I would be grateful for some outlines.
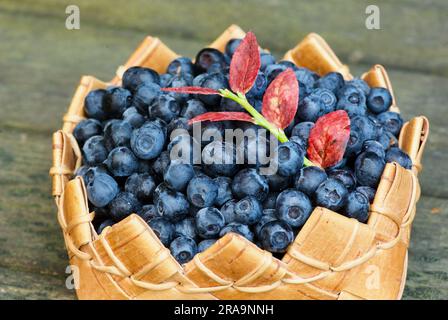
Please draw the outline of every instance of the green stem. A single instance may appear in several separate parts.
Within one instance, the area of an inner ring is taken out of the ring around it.
[[[249,114],[251,114],[255,121],[255,124],[262,126],[268,130],[282,143],[289,141],[286,135],[282,129],[278,128],[274,125],[265,119],[248,101],[245,95],[240,93],[236,94],[227,89],[223,89],[225,90],[220,90],[221,95],[226,98],[228,98],[236,102],[242,106]],[[314,164],[308,159],[304,156],[304,166],[314,166]]]

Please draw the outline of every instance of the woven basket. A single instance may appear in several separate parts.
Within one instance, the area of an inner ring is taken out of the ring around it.
[[[394,162],[386,165],[374,200],[368,222],[362,223],[320,207],[315,209],[281,261],[239,235],[229,233],[184,266],[179,265],[145,222],[135,214],[108,228],[98,235],[91,224],[94,214],[89,211],[86,189],[80,176],[70,180],[81,161],[81,153],[72,133],[73,128],[84,118],[83,103],[85,95],[93,89],[120,84],[123,72],[130,66],[146,66],[162,72],[177,55],[157,38],[147,37],[124,65],[119,67],[115,78],[107,83],[90,76],[83,76],[64,119],[63,129],[53,134],[53,166],[50,171],[53,184],[52,192],[58,208],[58,219],[62,229],[77,288],[77,295],[81,299],[401,299],[406,277],[407,255],[411,227],[420,193],[417,175],[421,168],[421,158],[428,134],[429,124],[425,117],[416,117],[404,125],[399,138],[399,146],[409,154],[414,164],[412,170],[406,170]],[[310,34],[293,49],[287,52],[284,58],[314,71],[321,75],[334,71],[340,72],[347,79],[352,78],[347,66],[342,64],[324,40],[318,34]],[[381,65],[376,65],[361,77],[371,86],[387,87],[392,93],[392,88],[385,69]],[[222,50],[229,39],[243,37],[244,33],[238,26],[231,26],[209,46]],[[391,110],[399,112],[395,99]]]

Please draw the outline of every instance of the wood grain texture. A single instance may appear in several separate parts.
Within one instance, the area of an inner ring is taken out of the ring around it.
[[[67,31],[63,25],[65,6],[54,1],[45,0],[38,3],[30,1],[3,1],[0,5],[0,39],[2,46],[0,53],[0,66],[2,73],[0,80],[0,205],[0,298],[74,298],[73,293],[64,287],[67,258],[60,231],[55,218],[55,207],[50,195],[50,180],[47,175],[51,162],[51,133],[61,126],[61,121],[81,74],[92,74],[101,79],[111,79],[116,69],[147,34],[160,36],[173,50],[192,56],[199,48],[218,35],[229,23],[230,11],[222,9],[223,15],[213,26],[199,30],[202,23],[196,13],[189,16],[183,13],[183,8],[173,11],[177,1],[164,4],[155,0],[147,11],[144,2],[129,3],[131,14],[126,16],[116,8],[110,8],[97,14],[91,13],[89,9],[104,5],[102,1],[88,2],[80,1],[83,12],[82,29],[78,31]],[[401,38],[402,29],[395,25],[392,33],[381,32],[376,41],[388,44],[386,51],[363,39],[363,29],[358,36],[358,28],[350,30],[339,21],[336,28],[337,12],[324,23],[319,19],[310,19],[317,10],[343,9],[304,4],[302,8],[291,13],[272,28],[272,22],[253,19],[255,26],[240,25],[260,33],[260,43],[278,52],[291,47],[308,31],[319,31],[328,41],[344,63],[349,63],[353,75],[361,75],[374,63],[383,63],[387,68],[393,84],[398,105],[406,120],[421,113],[427,115],[431,122],[431,137],[425,153],[424,170],[420,177],[423,196],[418,205],[409,254],[409,272],[404,298],[445,298],[448,293],[447,253],[448,231],[440,227],[448,222],[448,174],[441,166],[448,161],[447,123],[446,109],[448,78],[434,74],[446,74],[446,61],[438,58],[446,51],[446,44],[431,33],[434,28],[442,28],[446,23],[436,18],[448,8],[441,0],[431,9],[416,1],[404,1],[405,18],[414,16],[417,9],[423,8],[418,25],[406,31],[408,44],[391,41]],[[274,43],[268,39],[287,23],[293,23],[299,34],[282,34],[282,40]],[[158,10],[165,13],[164,19],[130,19],[140,15],[140,5],[149,16],[152,10]],[[357,60],[349,52],[358,47],[370,54]],[[350,1],[346,1],[344,15],[352,18]],[[266,3],[267,9],[284,5],[274,1]],[[257,6],[252,9],[254,17],[265,12]],[[180,34],[177,23],[190,23]],[[173,25],[166,26],[168,21],[174,21],[169,14],[181,19]],[[203,14],[211,14],[212,9],[204,4]],[[274,18],[281,14],[271,10]],[[298,19],[306,13],[311,17]],[[353,65],[352,61],[367,63]],[[241,19],[239,12],[234,22]],[[410,50],[417,44],[418,51]],[[243,8],[241,15],[249,10]],[[380,37],[390,38],[389,42]]]

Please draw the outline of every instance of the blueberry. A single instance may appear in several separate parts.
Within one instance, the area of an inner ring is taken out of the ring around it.
[[[161,216],[154,204],[146,204],[148,205],[143,205],[139,211],[137,213],[141,218],[147,222],[151,221],[150,220]]]
[[[190,180],[193,178],[194,174],[193,166],[180,160],[172,160],[166,168],[164,172],[164,180],[169,186],[175,190],[180,191],[184,191],[186,188]]]
[[[349,169],[337,169],[329,172],[328,176],[331,178],[339,180],[347,189],[350,192],[354,190],[356,186],[356,180],[353,172]]]
[[[368,108],[372,113],[377,114],[384,112],[388,110],[392,103],[392,97],[388,89],[380,87],[376,87],[371,89],[366,102]]]
[[[253,242],[254,238],[254,234],[246,224],[238,223],[239,222],[234,222],[227,225],[223,228],[221,230],[219,236],[222,237],[228,233],[232,232],[240,235],[244,237],[250,241]]]
[[[303,165],[304,157],[305,153],[304,149],[300,146],[293,142],[288,141],[279,145],[276,151],[276,155],[275,160],[278,166],[278,174],[285,176],[292,176],[296,174],[300,169]]]
[[[368,218],[369,212],[369,202],[366,196],[362,193],[358,191],[353,191],[348,195],[347,202],[344,209],[344,214],[350,218],[354,218],[362,222],[366,222]]]
[[[291,228],[288,224],[283,221],[272,221],[265,224],[264,225],[259,232],[259,238],[261,246],[265,249],[271,252],[277,253],[281,253],[285,252],[287,248],[293,241],[294,236],[293,232]]]
[[[123,112],[123,121],[129,123],[133,129],[141,127],[145,121],[145,117],[141,114],[138,112],[137,108],[131,106]]]
[[[342,75],[340,73],[336,72],[331,72],[329,73],[317,80],[315,84],[316,88],[326,89],[332,91],[335,95],[344,85],[344,79]]]
[[[355,165],[355,175],[359,185],[365,186],[369,186],[373,188],[376,188],[378,184],[385,166],[385,161],[376,154],[372,152],[364,152],[359,155],[356,160]]]
[[[152,171],[154,175],[157,179],[162,180],[166,168],[169,164],[171,160],[170,161],[170,156],[168,151],[164,151],[153,161],[152,166]]]
[[[204,168],[206,172],[213,176],[221,175],[226,176],[234,176],[238,170],[238,166],[236,164],[236,152],[233,144],[220,141],[216,140],[206,145],[202,151],[202,163]]]
[[[225,47],[225,52],[228,56],[232,57],[234,53],[240,44],[242,40],[242,39],[233,38],[228,41]]]
[[[286,60],[282,60],[277,63],[280,65],[282,65],[287,67],[288,68],[294,70],[292,71],[296,71],[300,70],[300,68],[296,66],[293,62]]]
[[[187,74],[194,74],[194,66],[190,58],[186,57],[179,57],[170,62],[170,63],[167,68],[166,72],[172,75]]]
[[[78,174],[81,174],[82,177],[86,186],[94,179],[96,175],[102,173],[110,175],[110,173],[107,169],[107,167],[103,164],[96,166],[87,168]]]
[[[256,169],[252,169],[244,169],[238,172],[235,176],[232,182],[232,192],[234,196],[241,199],[247,196],[254,196],[257,200],[262,201],[265,199],[269,191],[269,187],[266,178],[257,173]]]
[[[173,119],[178,116],[180,112],[180,108],[176,99],[172,96],[168,94],[162,94],[150,104],[148,108],[148,112],[150,119],[159,118],[163,120],[168,123]]]
[[[215,200],[215,205],[220,206],[224,205],[228,200],[232,199],[231,183],[231,179],[227,177],[218,176],[214,180],[218,186],[218,192],[217,196]]]
[[[300,67],[295,70],[295,74],[299,84],[302,83],[306,88],[310,89],[314,88],[316,80],[318,79],[318,75],[315,73],[306,68]]]
[[[275,64],[276,60],[274,56],[272,54],[264,52],[263,52],[261,53],[260,54],[260,64],[261,62],[260,69],[261,71],[265,71],[266,68],[270,65],[271,65]]]
[[[88,93],[84,101],[84,111],[87,117],[102,121],[108,118],[107,114],[104,110],[104,98],[106,94],[106,89],[97,89]]]
[[[335,108],[337,101],[336,97],[333,93],[333,92],[327,89],[323,89],[317,88],[319,89],[315,89],[304,99],[303,104],[310,103],[315,103],[319,104],[320,108],[320,111],[319,116],[321,116],[331,112],[335,110]]]
[[[84,144],[90,137],[100,135],[102,134],[103,127],[99,121],[94,119],[85,119],[87,120],[83,120],[77,124],[73,131],[73,135],[77,141],[80,148],[84,145]]]
[[[346,85],[340,89],[337,94],[338,102],[336,108],[338,110],[345,110],[348,114],[350,118],[357,115],[365,115],[367,107],[366,106],[366,97],[364,92],[353,85]]]
[[[218,236],[220,231],[224,227],[225,223],[224,217],[218,209],[211,207],[206,207],[199,210],[195,217],[196,226],[199,236],[206,239],[211,238]]]
[[[149,221],[148,224],[165,247],[169,246],[174,236],[174,228],[173,224],[168,221],[167,219],[161,217],[159,218],[154,218]]]
[[[281,192],[277,198],[276,203],[277,217],[285,222],[292,227],[300,227],[304,225],[311,213],[313,208],[310,199],[303,193],[299,191],[291,189],[286,190]]]
[[[397,137],[398,137],[399,134],[403,124],[403,120],[399,113],[388,111],[386,112],[380,113],[377,117],[378,121],[382,124],[385,129],[386,130],[390,132]]]
[[[207,75],[202,79],[201,87],[206,88],[217,90],[224,89],[228,87],[227,78],[221,73],[212,73]],[[211,107],[215,107],[220,105],[221,97],[218,95],[198,95],[197,98],[207,105]]]
[[[197,234],[195,220],[194,218],[186,218],[174,224],[175,233],[175,237],[183,236],[188,237],[196,240]]]
[[[125,110],[131,105],[132,99],[132,95],[130,91],[121,87],[113,87],[108,89],[104,98],[104,109],[108,115],[113,118],[121,118]]]
[[[155,83],[146,83],[137,87],[135,91],[133,96],[132,105],[138,109],[141,114],[146,115],[148,111],[148,107],[158,100],[158,98],[161,93],[160,86]]]
[[[276,200],[278,196],[279,193],[277,192],[270,192],[262,204],[263,210],[266,209],[275,209],[276,205]]]
[[[207,72],[210,67],[214,64],[219,64],[223,69],[226,65],[226,63],[224,55],[219,50],[211,48],[205,48],[198,52],[196,56],[195,61],[195,66],[197,73],[200,73]]]
[[[165,134],[163,129],[155,122],[146,122],[141,128],[133,130],[131,137],[131,147],[136,156],[142,159],[148,160],[149,159],[153,159],[159,156],[163,149],[165,142]]]
[[[193,86],[201,86],[205,79],[208,75],[207,73],[203,73],[198,75],[194,78],[193,79]]]
[[[215,202],[218,195],[218,185],[214,180],[207,176],[203,175],[200,176],[196,176],[191,179],[187,187],[187,195],[188,199],[194,206],[202,208],[212,206]]]
[[[315,199],[316,205],[324,207],[334,211],[338,211],[345,205],[347,200],[348,192],[347,188],[339,180],[330,178],[320,184],[316,191],[315,195]]]
[[[114,176],[119,177],[124,177],[129,176],[137,171],[139,165],[138,160],[132,152],[131,150],[126,147],[117,147],[110,152],[107,158],[104,163],[106,164],[109,170]]]
[[[391,147],[387,152],[385,157],[385,161],[388,163],[392,162],[396,162],[406,169],[412,169],[412,161],[410,157],[401,149],[397,147]]]
[[[299,103],[297,112],[297,116],[300,121],[315,122],[320,116],[323,112],[322,106],[320,102],[319,98],[314,95],[312,96],[307,96],[302,100]]]
[[[198,245],[198,252],[202,252],[206,250],[214,244],[217,240],[218,239],[205,239],[207,240],[202,240]]]
[[[366,186],[360,186],[355,189],[355,191],[356,191],[363,194],[369,201],[371,203],[373,203],[376,192],[377,191],[373,188]]]
[[[171,81],[174,75],[167,73],[160,75],[160,86],[164,88],[169,86],[169,84]]]
[[[176,261],[182,264],[189,262],[194,256],[198,251],[196,243],[192,238],[181,236],[176,238],[171,242],[170,246],[170,250]]]
[[[355,78],[346,82],[346,85],[351,85],[355,87],[359,90],[366,96],[369,94],[370,90],[370,88],[368,84],[363,80],[359,78]]]
[[[364,141],[368,140],[372,140],[376,139],[377,135],[377,128],[374,122],[368,117],[359,115],[351,118],[350,123],[350,137],[346,147],[345,156],[350,158],[356,155],[361,151]]]
[[[156,186],[154,179],[147,173],[139,174],[135,173],[127,178],[125,185],[125,191],[129,192],[135,195],[139,201],[146,203],[152,200],[152,195]]]
[[[176,135],[178,131],[174,131],[178,129],[181,134],[183,134],[186,132],[190,132],[192,128],[192,126],[188,124],[188,119],[181,117],[180,117],[172,119],[168,124],[167,127],[167,132],[168,136]]]
[[[82,148],[83,160],[86,164],[91,165],[96,165],[100,164],[105,161],[108,155],[107,147],[106,149],[103,136],[93,136],[88,139],[84,144]]]
[[[282,176],[278,174],[274,174],[270,175],[265,176],[267,180],[269,186],[269,190],[272,191],[279,191],[277,192],[283,191],[283,190],[288,188],[292,180],[291,177]]]
[[[86,188],[89,201],[96,207],[103,207],[109,204],[115,197],[118,194],[119,190],[118,184],[116,182],[112,177],[104,173],[97,173],[89,182]]]
[[[187,216],[189,212],[189,204],[184,194],[170,189],[167,189],[160,193],[154,203],[157,208],[158,212],[164,217],[173,222],[176,222],[181,220]]]
[[[102,233],[103,230],[107,227],[113,226],[115,223],[116,222],[111,219],[106,219],[99,225],[97,229],[97,233],[98,235]]]
[[[151,69],[137,66],[129,68],[125,71],[123,75],[122,80],[123,87],[131,91],[131,92],[135,92],[139,86],[144,85],[156,84],[159,85],[160,83],[160,78],[157,72]]]
[[[159,197],[162,193],[164,193],[172,191],[170,187],[164,182],[158,184],[153,193],[153,203],[155,204],[157,201]]]
[[[120,120],[115,121],[111,122],[105,127],[104,132],[104,143],[108,150],[112,150],[113,148],[123,146],[130,147],[130,141],[133,130],[132,126],[128,122]]]
[[[266,77],[264,73],[259,71],[252,87],[247,94],[248,97],[252,97],[261,98],[263,95],[267,87],[268,82]]]
[[[378,136],[378,141],[383,147],[386,150],[390,148],[398,145],[398,139],[390,132],[386,130],[384,130],[382,134]]]
[[[292,130],[291,136],[297,136],[302,140],[307,143],[309,138],[309,135],[311,130],[314,126],[314,123],[312,122],[301,122],[294,126],[294,127]]]
[[[240,143],[237,148],[238,153],[237,155],[239,160],[241,155],[240,152],[244,149],[244,163],[251,167],[258,168],[266,164],[270,161],[270,142],[268,138],[260,133],[260,131],[253,131],[252,129],[248,129],[244,132],[245,136],[247,133],[247,138],[242,139]]]
[[[262,215],[263,208],[261,204],[255,197],[251,196],[247,196],[236,203],[234,208],[235,212],[235,221],[241,223],[248,225],[252,225],[258,222]]]
[[[125,218],[131,214],[131,213],[135,213],[141,209],[140,204],[137,199],[134,195],[128,192],[120,192],[109,204],[109,211],[111,216],[114,221],[119,221]]]
[[[167,86],[173,88],[186,87],[191,86],[194,78],[191,74],[181,74],[179,75],[173,76],[167,84]],[[186,93],[174,92],[169,93],[169,95],[173,97],[180,104],[182,104],[190,98],[190,94]]]
[[[235,221],[235,208],[237,201],[234,199],[230,199],[222,205],[220,211],[223,216],[225,220],[225,223],[228,224]]]
[[[278,221],[277,217],[275,215],[275,211],[274,209],[273,212],[274,215],[270,214],[263,214],[259,222],[255,225],[254,230],[255,235],[259,238],[260,238],[260,232],[263,226],[268,223],[274,221]]]
[[[270,64],[263,71],[266,76],[268,80],[268,83],[271,83],[279,74],[287,69],[287,66],[280,64]]]
[[[191,119],[197,116],[207,112],[207,110],[204,105],[200,100],[196,99],[191,99],[186,102],[186,104],[184,108],[183,108],[181,112],[181,116],[186,118],[187,119]],[[222,101],[227,100],[233,101],[232,100],[228,99],[223,99],[224,100]]]
[[[378,128],[376,124],[372,118],[365,116],[357,115],[359,116],[355,116],[350,119],[350,126],[358,128],[363,132],[366,139],[367,140],[369,140],[376,139],[378,135]]]
[[[313,197],[319,185],[327,179],[327,175],[325,171],[319,167],[313,166],[308,166],[310,167],[305,167],[301,169],[295,178],[295,188],[300,191],[304,193],[310,197]]]
[[[364,152],[368,152],[366,151],[372,152],[376,154],[381,158],[384,158],[385,156],[385,152],[384,148],[380,142],[373,140],[366,140],[363,144],[361,151]]]
[[[223,141],[225,136],[225,126],[223,122],[202,122],[201,124],[200,122],[201,134],[201,143],[203,147],[207,145],[209,143],[213,141]]]

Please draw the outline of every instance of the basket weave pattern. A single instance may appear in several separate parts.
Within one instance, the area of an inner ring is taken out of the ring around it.
[[[406,170],[394,162],[386,165],[374,200],[368,222],[364,224],[321,207],[316,208],[283,258],[279,260],[239,235],[228,234],[184,266],[179,265],[145,222],[135,214],[104,230],[99,236],[91,224],[94,214],[89,212],[87,194],[82,178],[78,177],[70,180],[74,171],[81,165],[81,152],[72,134],[74,127],[84,118],[83,107],[84,97],[92,90],[120,84],[123,72],[132,65],[147,66],[161,73],[177,55],[157,38],[147,37],[123,66],[118,68],[115,78],[107,83],[90,76],[83,76],[64,119],[63,129],[53,134],[53,165],[50,171],[53,184],[52,192],[58,209],[58,215],[71,265],[74,266],[77,294],[80,299],[395,299],[401,298],[406,277],[407,257],[411,226],[416,212],[416,203],[421,195],[417,175],[421,168],[421,160],[429,129],[428,120],[424,117],[416,117],[403,126],[399,139],[399,146],[409,154],[414,164],[412,170]],[[310,34],[293,49],[287,52],[284,59],[308,68],[321,75],[338,70],[347,80],[352,78],[348,67],[342,64],[325,41],[318,34]],[[361,77],[371,86],[386,87],[393,93],[387,73],[381,65],[375,65]],[[244,37],[244,33],[238,26],[231,26],[210,46],[222,51],[228,39]],[[399,112],[394,98],[391,110]]]

